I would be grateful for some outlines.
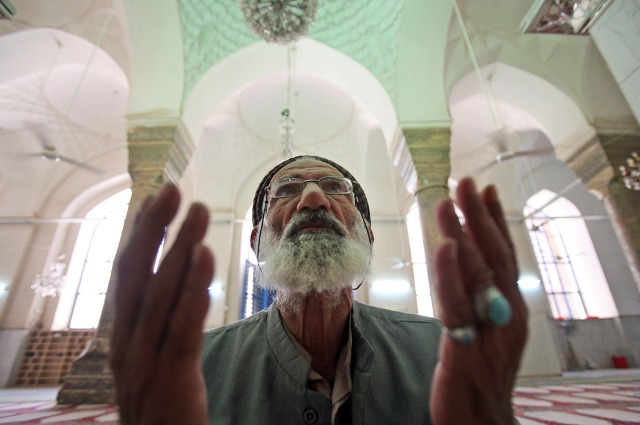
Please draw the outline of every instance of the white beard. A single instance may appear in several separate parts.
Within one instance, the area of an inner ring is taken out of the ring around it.
[[[356,219],[353,237],[344,225],[324,211],[295,213],[279,238],[272,228],[264,227],[259,261],[264,261],[258,279],[261,286],[277,291],[276,299],[280,308],[295,309],[305,296],[314,292],[324,295],[325,303],[337,305],[343,297],[344,288],[350,288],[356,279],[364,279],[368,269],[371,253],[371,248],[364,224]],[[309,221],[324,221],[338,232],[328,230],[294,232],[300,225]]]

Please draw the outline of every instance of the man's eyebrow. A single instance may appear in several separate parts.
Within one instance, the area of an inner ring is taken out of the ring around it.
[[[276,179],[273,180],[275,181],[291,178],[301,178],[299,173],[293,173],[289,174],[285,174],[281,176],[280,176]]]
[[[297,173],[293,172],[295,173],[285,174],[283,175],[273,179],[272,181],[274,182],[280,180],[292,178],[296,178],[304,180],[301,176],[301,173]],[[332,177],[344,177],[343,175],[336,171],[334,175],[333,172],[329,171],[324,175],[317,178],[319,178],[331,176]],[[317,180],[315,179],[310,179],[313,180]]]

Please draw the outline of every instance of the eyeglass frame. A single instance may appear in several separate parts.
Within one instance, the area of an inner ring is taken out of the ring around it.
[[[325,195],[343,195],[354,194],[354,185],[358,183],[346,177],[342,176],[331,175],[327,175],[316,179],[308,179],[304,180],[299,178],[293,177],[288,177],[277,180],[265,188],[271,198],[274,199],[289,198],[301,195],[302,194],[307,183],[315,182]],[[292,195],[280,196],[274,196],[271,192],[271,188],[274,184],[283,181],[298,182],[302,183],[300,192],[296,193]],[[320,181],[328,178],[341,180],[347,182],[349,187],[349,191],[345,192],[333,193],[327,193],[321,185]]]

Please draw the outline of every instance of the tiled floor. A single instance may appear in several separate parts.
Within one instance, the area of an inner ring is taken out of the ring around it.
[[[513,398],[516,414],[521,425],[623,425],[640,424],[640,369],[623,371],[608,371],[586,372],[545,380],[540,379],[520,381],[515,390]],[[90,424],[117,425],[119,421],[116,407],[104,405],[60,406],[55,403],[58,388],[9,388],[0,390],[0,424],[18,424],[22,425],[53,424],[79,425]]]

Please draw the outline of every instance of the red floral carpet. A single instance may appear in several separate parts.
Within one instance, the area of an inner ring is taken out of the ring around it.
[[[513,401],[516,408],[516,414],[521,425],[560,424],[591,425],[619,425],[640,424],[640,381],[619,382],[584,384],[576,383],[572,384],[554,385],[522,386],[516,388]]]
[[[578,383],[555,385],[520,386],[515,389],[513,401],[516,409],[516,415],[521,425],[623,425],[640,424],[640,380],[633,381],[587,384]],[[0,401],[0,424],[32,425],[39,424],[57,424],[76,425],[94,424],[115,425],[119,424],[117,407],[104,405],[60,406],[52,401]],[[48,396],[54,399],[55,389]]]
[[[41,424],[65,424],[69,425],[78,424],[97,424],[114,425],[119,424],[119,419],[117,410],[114,406],[96,405],[74,406],[60,406],[53,402],[21,402],[17,403],[6,403],[0,404],[0,424],[18,424],[22,425]]]

